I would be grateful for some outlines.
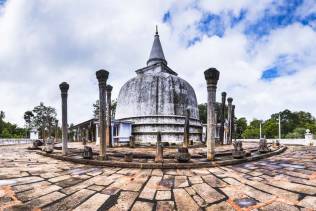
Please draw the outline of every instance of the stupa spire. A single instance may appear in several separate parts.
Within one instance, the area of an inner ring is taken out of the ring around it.
[[[163,62],[161,63],[167,64],[167,61],[165,59],[161,44],[159,37],[157,24],[156,26],[156,32],[154,37],[154,41],[152,46],[149,58],[147,62],[147,66],[149,66],[158,63]]]

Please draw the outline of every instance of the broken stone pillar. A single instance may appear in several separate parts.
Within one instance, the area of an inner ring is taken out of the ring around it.
[[[228,99],[227,97],[228,107],[228,129],[227,144],[231,144],[232,142],[232,126],[233,128],[232,121],[232,104],[233,98],[229,97]]]
[[[111,85],[107,85],[106,88],[106,95],[107,111],[107,116],[106,133],[106,142],[107,146],[112,147],[112,141],[111,118],[111,94],[113,87]]]
[[[260,138],[259,145],[258,149],[259,153],[266,153],[270,151],[270,149],[269,149],[267,141],[265,137],[261,139]]]
[[[99,86],[99,100],[100,104],[99,113],[100,135],[100,149],[99,158],[100,160],[104,160],[107,159],[106,152],[106,107],[105,105],[106,101],[105,92],[106,88],[106,84],[108,77],[109,74],[108,71],[104,70],[100,70],[96,72],[96,76],[98,80]]]
[[[46,145],[44,146],[43,151],[45,151],[47,153],[52,153],[54,149],[54,147],[53,140],[49,138],[46,140]]]
[[[135,139],[133,135],[132,134],[129,138],[129,146],[132,148],[136,147],[135,146]]]
[[[223,144],[224,142],[224,132],[225,116],[225,108],[226,96],[226,92],[222,92],[221,97],[222,95],[221,108],[221,119],[220,132],[219,136],[220,134],[220,143]]]
[[[177,150],[176,156],[175,157],[177,161],[182,163],[185,162],[189,162],[191,157],[190,152],[189,154],[188,148],[184,147],[179,147]]]
[[[67,101],[69,86],[69,84],[65,82],[64,82],[59,85],[61,91],[62,105],[62,153],[63,155],[67,155],[68,149],[68,129],[67,112]]]
[[[232,152],[232,157],[238,159],[243,158],[246,154],[246,153],[243,149],[242,145],[242,141],[236,141],[236,139],[233,143],[234,149]]]
[[[84,146],[84,151],[83,149],[82,157],[85,159],[92,159],[93,157],[93,153],[92,148],[88,146]]]
[[[208,99],[207,100],[207,137],[206,141],[207,145],[207,159],[209,160],[213,160],[215,156],[215,140],[216,126],[215,111],[216,95],[217,83],[219,78],[220,72],[215,68],[210,68],[204,72],[205,77],[207,84]]]
[[[124,161],[127,162],[132,162],[133,160],[133,153],[131,152],[127,152],[129,153],[125,153],[124,156]]]
[[[156,151],[155,162],[163,162],[163,148],[161,140],[161,133],[162,132],[158,131],[157,136]]]
[[[184,134],[183,147],[188,147],[189,145],[189,130],[190,126],[189,124],[190,110],[188,109],[186,109],[186,115],[184,127]]]

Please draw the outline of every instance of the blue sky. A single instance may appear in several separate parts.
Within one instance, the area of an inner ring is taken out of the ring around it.
[[[304,0],[274,1],[269,2],[261,12],[258,19],[252,20],[247,19],[248,10],[244,8],[240,9],[237,14],[233,14],[232,10],[222,11],[218,13],[206,12],[202,9],[198,8],[202,13],[201,17],[196,24],[198,35],[193,37],[187,41],[187,47],[191,47],[202,40],[205,35],[209,37],[216,36],[221,37],[225,36],[225,31],[230,30],[243,24],[242,31],[252,42],[259,42],[269,36],[269,34],[275,30],[283,28],[296,23],[301,25],[310,26],[315,32],[316,11],[311,12],[304,17],[297,11],[304,5]],[[262,74],[260,79],[264,81],[271,81],[275,78],[295,74],[297,71],[294,66],[291,70],[287,69],[292,67],[288,63],[292,63],[293,66],[301,61],[295,60],[291,55],[280,55],[274,63],[269,65],[266,69],[262,69]],[[168,10],[163,16],[162,21],[172,27],[172,12]],[[286,57],[288,59],[281,59]],[[314,27],[312,24],[314,21]]]
[[[316,99],[314,91],[316,87],[316,0],[245,0],[197,1],[193,0],[173,1],[148,0],[128,1],[90,0],[58,1],[0,0],[0,99],[0,110],[5,110],[7,120],[23,124],[23,111],[31,109],[42,101],[57,108],[58,112],[60,108],[60,95],[57,85],[64,80],[70,83],[69,107],[69,120],[74,123],[86,120],[92,116],[91,108],[94,101],[98,97],[95,71],[102,68],[110,71],[109,83],[113,86],[113,98],[117,97],[121,86],[128,80],[136,75],[134,70],[145,67],[153,39],[156,24],[159,28],[159,32],[166,59],[170,67],[194,87],[199,104],[206,101],[206,86],[202,72],[209,67],[216,67],[221,73],[217,92],[226,91],[234,100],[237,115],[252,118],[267,118],[270,114],[286,109],[311,111],[316,116]]]

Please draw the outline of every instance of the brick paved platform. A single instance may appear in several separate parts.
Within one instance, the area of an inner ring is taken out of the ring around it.
[[[194,169],[163,170],[98,167],[61,161],[39,155],[32,151],[25,150],[25,146],[6,146],[0,148],[0,210],[118,210],[250,210],[316,210],[316,148],[298,147],[292,147],[282,154],[258,161],[231,166]]]

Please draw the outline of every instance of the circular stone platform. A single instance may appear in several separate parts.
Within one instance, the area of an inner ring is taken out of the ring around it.
[[[125,147],[116,147],[107,149],[108,160],[103,161],[97,160],[98,154],[97,146],[93,146],[93,159],[83,159],[82,156],[83,146],[75,143],[76,148],[70,148],[68,156],[63,156],[60,150],[56,150],[52,153],[47,153],[40,151],[36,152],[41,155],[51,157],[60,160],[83,164],[112,167],[131,168],[154,169],[178,169],[199,168],[220,166],[237,164],[257,160],[279,154],[285,151],[287,147],[286,146],[282,146],[275,148],[271,148],[270,152],[262,154],[257,151],[257,145],[249,144],[245,145],[245,151],[251,152],[251,156],[245,157],[241,159],[234,159],[231,154],[232,146],[219,146],[214,161],[208,161],[206,158],[206,147],[202,147],[200,146],[189,148],[189,151],[191,155],[191,160],[186,163],[180,163],[175,160],[176,151],[177,147],[168,147],[164,148],[164,161],[161,163],[154,162],[156,147],[137,147],[133,148]],[[132,162],[128,162],[124,161],[124,155],[128,153],[133,153],[133,158]]]

